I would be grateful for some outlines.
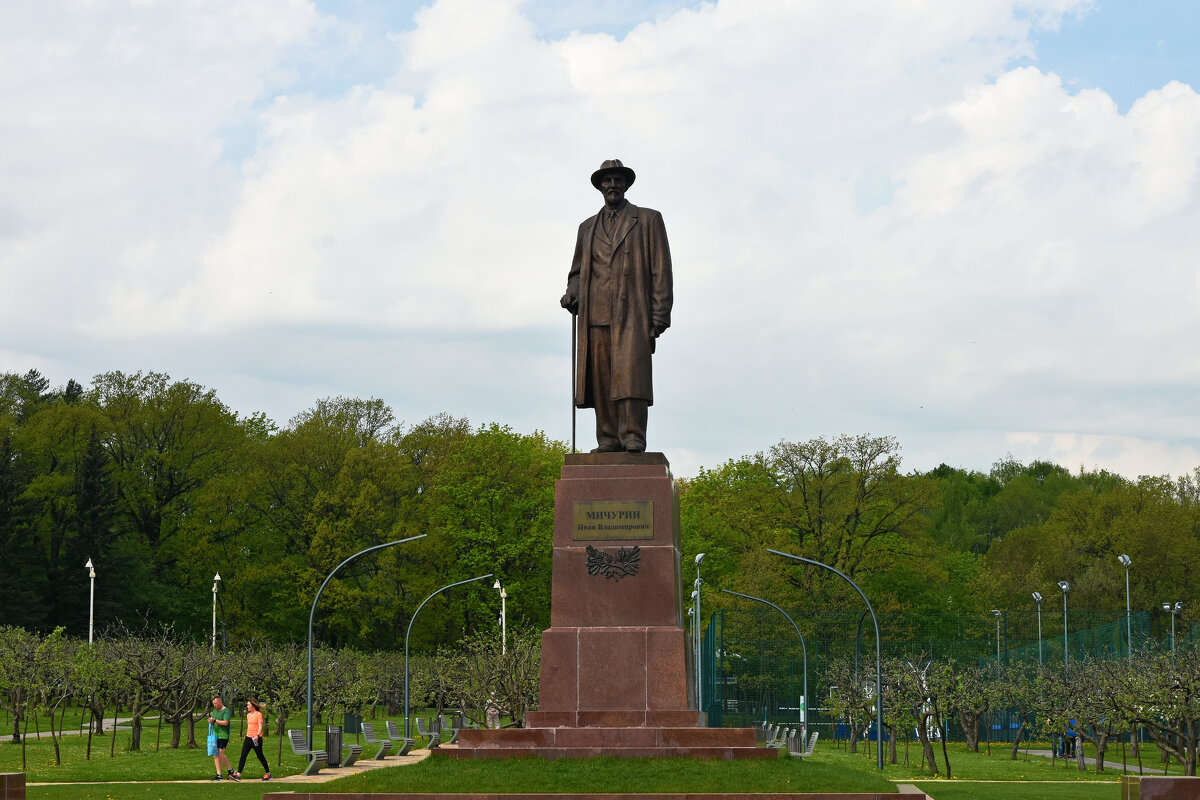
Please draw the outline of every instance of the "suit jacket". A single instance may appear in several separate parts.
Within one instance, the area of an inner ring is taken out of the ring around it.
[[[655,322],[664,328],[669,327],[673,296],[671,259],[663,220],[660,212],[627,203],[619,218],[613,257],[614,299],[610,329],[611,357],[609,399],[641,398],[653,404],[651,358],[654,348],[652,329]],[[576,297],[579,303],[577,369],[575,381],[575,402],[578,407],[591,407],[586,391],[590,366],[588,362],[589,343],[588,292],[591,277],[592,239],[599,225],[599,213],[583,222],[579,227],[575,252],[568,279],[567,293]]]

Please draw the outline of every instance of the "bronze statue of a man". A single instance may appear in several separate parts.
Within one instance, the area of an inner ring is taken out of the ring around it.
[[[592,185],[604,195],[604,208],[581,224],[562,306],[578,316],[577,368],[573,400],[578,408],[595,408],[598,446],[591,452],[643,452],[646,448],[647,408],[653,404],[651,359],[657,338],[669,327],[673,297],[671,260],[663,218],[658,211],[633,205],[623,197],[636,178],[634,171],[616,160],[606,160],[591,177]]]

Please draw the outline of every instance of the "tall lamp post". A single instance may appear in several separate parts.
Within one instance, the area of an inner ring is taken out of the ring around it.
[[[212,610],[211,647],[211,652],[215,654],[216,635],[217,603],[218,587],[221,580],[219,573],[215,573],[213,580],[212,593],[213,597]]]
[[[1125,554],[1120,554],[1118,559],[1125,569],[1126,599],[1127,642],[1128,660],[1132,663],[1131,611],[1130,598],[1129,568],[1131,564],[1131,560],[1129,556]]]
[[[506,655],[506,600],[507,596],[506,589],[502,587],[498,578],[494,583],[493,588],[499,590],[501,602],[501,612],[500,619],[502,634],[502,655]]]
[[[761,602],[780,612],[791,624],[798,636],[802,646],[803,662],[803,688],[802,717],[802,742],[807,741],[808,677],[808,668],[806,644],[802,633],[790,615],[777,605],[762,598],[723,589],[723,592],[729,594]]]
[[[1058,584],[1063,593],[1064,615],[1064,631],[1063,635],[1064,647],[1064,654],[1063,658],[1064,664],[1064,673],[1068,667],[1068,628],[1067,605],[1067,596],[1070,588],[1068,581],[1059,581]]]
[[[768,548],[769,553],[823,568],[833,572],[846,581],[853,587],[863,600],[871,614],[876,634],[876,690],[875,694],[876,708],[877,769],[883,772],[883,735],[882,712],[883,703],[882,686],[881,638],[877,617],[866,595],[854,581],[842,572],[831,566],[817,561]]]
[[[442,592],[455,587],[492,577],[492,572],[484,575],[447,584],[427,596],[413,613],[406,630],[405,643],[404,713],[404,735],[405,741],[397,755],[407,755],[414,742],[410,734],[409,703],[409,639],[412,627],[417,616],[426,603]]]
[[[89,601],[89,623],[88,627],[89,641],[90,646],[93,642],[94,618],[94,586],[96,574],[92,560],[89,558],[84,566],[88,571],[88,576],[90,580]]]
[[[369,552],[425,538],[427,534],[418,535],[366,548],[348,557],[330,572],[317,591],[312,604],[308,624],[306,701],[307,708],[306,715],[306,743],[309,749],[312,749],[313,719],[312,703],[313,691],[313,625],[317,604],[324,589],[329,582],[340,569],[355,559]]]
[[[1037,606],[1038,638],[1039,650],[1039,665],[1043,665],[1043,650],[1042,631],[1041,608],[1041,604],[1043,597],[1039,592],[1035,591],[1032,596]]]
[[[1162,608],[1170,613],[1171,617],[1171,651],[1174,652],[1176,643],[1175,624],[1175,615],[1182,610],[1183,602],[1176,602],[1172,605],[1171,603],[1163,603]]]
[[[703,712],[704,708],[703,701],[703,684],[702,679],[703,673],[701,659],[701,644],[702,640],[701,619],[700,594],[703,581],[700,576],[700,566],[706,555],[705,553],[698,553],[695,558],[696,574],[693,593],[695,613],[695,639],[694,644],[698,710]]]
[[[992,614],[994,615],[996,623],[996,651],[997,679],[999,680],[1001,673],[1001,642],[1000,644],[1001,633],[1000,628],[1002,612],[998,609],[992,609]]]

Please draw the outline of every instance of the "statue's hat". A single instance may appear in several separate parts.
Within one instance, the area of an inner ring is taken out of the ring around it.
[[[592,174],[591,178],[591,182],[594,187],[599,190],[601,178],[606,174],[610,172],[618,172],[625,176],[627,184],[627,188],[633,185],[636,176],[633,170],[627,167],[618,159],[612,159],[604,161],[599,169]]]

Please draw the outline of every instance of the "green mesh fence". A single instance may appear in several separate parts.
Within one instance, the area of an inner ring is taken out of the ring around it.
[[[833,688],[825,675],[830,658],[851,657],[867,672],[873,672],[875,656],[875,630],[869,614],[847,611],[788,611],[803,635],[807,651],[808,698],[804,698],[805,650],[788,620],[775,609],[719,609],[710,618],[702,643],[701,706],[707,713],[710,727],[741,727],[767,721],[783,724],[801,724],[803,706],[807,705],[809,726],[838,735],[826,701]],[[937,659],[951,657],[991,665],[998,657],[1002,665],[1036,664],[1039,660],[1038,611],[1012,610],[996,614],[927,616],[919,620],[903,614],[880,614],[880,646],[884,657],[925,654]],[[1128,653],[1126,611],[1068,611],[1066,644],[1069,659],[1120,657]],[[1040,658],[1046,663],[1062,663],[1064,646],[1062,613],[1050,614],[1048,606],[1041,614]],[[1129,619],[1134,646],[1153,638],[1169,645],[1169,623],[1153,612],[1137,611]],[[992,721],[994,740],[1004,740],[1018,725],[999,712]]]

